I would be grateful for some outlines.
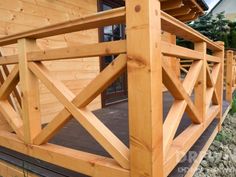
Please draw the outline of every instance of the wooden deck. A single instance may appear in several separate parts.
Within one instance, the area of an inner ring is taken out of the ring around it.
[[[73,119],[69,122],[60,131],[51,141],[51,143],[91,153],[105,156],[110,157],[110,156],[89,134],[78,122]],[[14,151],[1,147],[0,150],[0,159],[2,160],[23,168],[26,171],[32,172],[40,176],[51,177],[86,177],[86,176],[48,163],[34,158],[29,157]],[[102,109],[98,110],[94,112],[97,117],[125,144],[129,146],[128,118],[128,103],[124,102]],[[216,118],[213,121],[199,139],[189,151],[185,156],[189,157],[193,151],[199,153],[206,143],[219,123]],[[168,177],[174,177],[183,176],[188,172],[184,169],[191,167],[194,161],[193,160],[180,162]],[[165,118],[168,112],[173,101],[173,99],[169,92],[164,92],[163,96],[164,100],[164,108],[163,113]],[[175,136],[177,136],[183,132],[191,123],[191,119],[185,113]],[[229,103],[224,100],[223,105],[223,113],[228,109]]]

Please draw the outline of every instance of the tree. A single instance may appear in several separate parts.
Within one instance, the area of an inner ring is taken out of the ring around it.
[[[191,23],[189,23],[189,27],[190,26],[204,35],[211,39],[215,41],[224,41],[226,47],[229,47],[230,43],[229,42],[229,38],[228,38],[231,31],[230,25],[230,21],[225,18],[224,12],[218,13],[215,17],[211,14],[206,15],[199,18],[195,21]]]

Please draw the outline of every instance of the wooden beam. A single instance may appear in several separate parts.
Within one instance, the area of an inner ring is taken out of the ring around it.
[[[182,7],[184,5],[182,0],[177,0],[173,1],[162,1],[161,4],[161,9],[165,11],[168,10],[170,10]]]
[[[129,177],[129,171],[124,169],[117,164],[113,159],[80,151],[71,149],[65,147],[52,144],[47,144],[39,146],[35,145],[28,146],[23,142],[18,139],[15,134],[7,132],[0,131],[0,145],[7,148],[44,161],[78,172],[89,176],[104,177],[110,177],[112,174],[112,177]]]
[[[62,34],[68,33],[95,28],[97,28],[114,24],[120,24],[125,23],[125,7],[120,7],[122,8],[118,8],[106,11],[93,14],[87,16],[81,17],[77,19],[64,22],[48,26],[35,29],[29,31],[11,35],[9,35],[5,37],[0,38],[0,46],[13,44],[17,42],[17,40],[24,38],[38,39]]]
[[[18,101],[19,106],[21,106],[21,99],[20,94],[16,86],[13,90],[13,95],[15,96],[17,103]],[[9,76],[10,72],[7,65],[2,65],[3,70],[7,78]],[[1,54],[0,52],[0,56],[3,56]]]
[[[184,6],[176,9],[168,10],[165,12],[168,13],[170,15],[176,17],[174,16],[186,15],[187,14],[192,10],[188,7]]]
[[[23,136],[23,124],[22,120],[17,112],[15,111],[7,100],[1,100],[0,103],[0,111],[3,116],[11,127],[15,132],[17,134],[18,138],[22,140],[24,139]]]
[[[100,56],[117,55],[122,53],[126,53],[126,42],[125,40],[121,40],[119,41],[105,42],[92,44],[82,45],[63,48],[46,50],[47,51],[37,51],[29,52],[27,53],[27,57],[28,61],[42,61],[57,60],[61,60],[79,58],[89,57]],[[16,64],[20,61],[19,60],[17,55],[14,55],[10,56],[6,56],[0,57],[0,65],[11,64]]]
[[[201,124],[200,125],[192,124],[179,135],[173,142],[171,146],[170,150],[164,163],[165,175],[166,176],[168,176],[170,173],[176,166],[199,138],[207,128],[216,116],[220,111],[220,107],[218,106],[212,106],[206,116],[206,120],[207,120],[205,125]]]
[[[2,85],[1,84],[0,91],[0,99],[7,99],[11,93],[15,88],[19,81],[19,68],[17,64],[16,67],[15,65],[11,72],[6,79]]]
[[[181,21],[185,23],[191,21],[195,20],[198,16],[197,12],[196,12],[192,10],[189,14],[179,16],[175,17],[177,18]]]
[[[125,6],[120,8],[114,9],[107,11],[98,13],[83,17],[70,21],[57,24],[36,29],[25,32],[7,36],[0,39],[0,46],[16,43],[18,39],[25,38],[32,38],[36,39],[62,34],[83,30],[105,26],[115,24],[125,23]],[[215,43],[203,35],[189,27],[185,24],[164,12],[161,12],[161,18],[162,22],[161,25],[163,30],[176,35],[180,37],[184,38],[193,42],[204,41],[207,43],[208,48],[219,51],[221,49],[220,46]]]
[[[164,12],[161,12],[161,22],[162,30],[163,30],[176,35],[176,36],[181,37],[185,39],[193,42],[197,42],[202,41],[207,43],[207,47],[210,49],[214,50],[219,51],[221,50],[221,46],[193,29],[180,21]]]
[[[199,153],[197,158],[195,160],[191,167],[189,169],[185,176],[186,177],[193,177],[199,166],[203,159],[207,154],[207,152],[209,148],[212,144],[212,142],[213,142],[215,138],[218,133],[218,131],[217,127],[216,127],[213,132],[212,134],[205,144],[201,151],[201,153]]]
[[[206,55],[207,61],[209,61],[219,63],[221,62],[221,58],[216,56],[208,55]]]
[[[199,113],[192,101],[190,97],[183,87],[181,81],[177,77],[173,71],[168,67],[168,65],[163,62],[162,67],[163,65],[163,71],[162,73],[163,77],[162,79],[164,84],[176,100],[184,100],[187,104],[187,112],[194,123],[200,123],[201,121],[199,117]],[[197,73],[196,74],[197,76]]]
[[[16,64],[18,63],[18,57],[19,59],[18,55],[12,55],[8,56],[1,56],[0,59],[0,65],[3,65]]]
[[[223,91],[224,75],[224,59],[225,55],[224,52],[225,50],[224,43],[220,41],[216,43],[221,46],[221,51],[216,51],[212,54],[215,56],[220,58],[219,69],[219,75],[217,79],[216,81],[215,79],[215,86],[220,102],[219,104],[220,108],[219,115],[218,113],[217,117],[219,120],[219,125],[218,123],[219,129],[220,130],[222,125],[221,125],[220,121],[221,123],[223,119],[222,115],[223,113],[222,106],[223,108]],[[213,103],[214,105],[214,102]]]
[[[22,99],[22,111],[24,130],[24,142],[28,144],[32,144],[35,137],[41,130],[40,106],[39,95],[39,87],[38,80],[35,76],[28,68],[28,63],[27,52],[38,50],[35,40],[24,39],[20,39],[18,42],[19,62],[20,83]]]
[[[129,169],[129,151],[127,147],[104,125],[96,116],[89,111],[85,109],[79,109],[71,102],[75,97],[75,95],[60,81],[53,77],[44,65],[40,63],[33,63],[29,63],[29,67],[31,70],[41,81],[65,107],[69,112],[66,114],[71,114],[90,134],[116,161],[124,168]]]
[[[199,75],[198,78],[197,84],[195,86],[195,104],[199,111],[201,118],[201,122],[204,122],[206,118],[206,91],[207,87],[206,82],[207,82],[206,73],[206,67],[207,63],[206,58],[207,46],[205,42],[198,42],[200,43],[195,43],[194,46],[195,50],[202,53],[203,57],[203,62],[201,70]]]
[[[126,41],[124,40],[119,40],[121,41],[103,42],[104,43],[91,44],[76,46],[64,48],[54,49],[45,51],[33,52],[27,54],[29,61],[45,61],[49,60],[68,59],[79,58],[90,57],[101,56],[116,55],[127,52],[126,51]]]
[[[191,124],[188,128],[183,131],[174,141],[169,152],[165,161],[164,162],[165,176],[168,176],[171,172],[181,160],[191,147],[197,140],[201,135],[203,132],[204,127],[203,126],[202,124],[198,125],[194,124]]]
[[[212,83],[213,86],[211,87],[207,87],[206,94],[206,109],[208,109],[210,105],[210,104],[212,100],[212,103],[217,105],[221,102],[217,90],[215,86],[217,82],[217,81],[221,74],[220,71],[221,64],[219,63],[218,63],[214,65],[212,69],[212,71],[211,75],[206,67],[207,71],[207,72],[210,76],[208,77],[211,77]]]
[[[179,57],[185,59],[202,60],[203,58],[203,54],[200,52],[189,49],[179,46],[166,42],[162,41],[161,46],[161,50],[163,55],[170,56]]]
[[[130,163],[131,177],[147,176],[152,177],[163,177],[163,136],[162,97],[162,73],[161,40],[161,17],[160,2],[156,0],[138,0],[134,1],[126,1],[127,38],[128,73],[129,124],[130,150]]]
[[[84,107],[88,104],[95,98],[103,91],[115,80],[116,80],[125,69],[127,65],[127,56],[123,54],[121,54],[110,64],[93,80],[79,93],[73,101],[73,105],[74,104],[78,107]],[[45,143],[57,133],[59,129],[65,125],[68,120],[70,120],[71,115],[67,110],[65,107],[63,110],[59,112],[55,118],[48,124],[34,140],[35,144],[41,144]]]
[[[229,50],[226,53],[226,100],[230,102],[230,104],[232,100],[233,86],[233,59],[234,55],[233,51]]]
[[[168,156],[166,156],[169,151],[170,147],[172,143],[176,132],[181,120],[186,108],[187,104],[188,103],[184,100],[174,100],[174,101],[169,111],[165,120],[163,130],[164,128],[164,152],[165,158]],[[184,81],[183,82],[183,87],[186,91],[189,96],[191,95],[199,73],[201,69],[202,65],[201,61],[194,61]]]

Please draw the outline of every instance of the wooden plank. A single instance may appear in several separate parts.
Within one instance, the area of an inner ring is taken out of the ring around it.
[[[214,56],[210,55],[206,55],[207,62],[208,61],[219,63],[221,62],[221,58],[219,57]]]
[[[113,24],[119,24],[125,22],[125,7],[120,7],[122,8],[113,9],[105,12],[101,12],[97,14],[87,16],[77,19],[66,22],[44,27],[37,29],[31,30],[27,32],[19,33],[14,35],[10,35],[6,37],[0,38],[0,46],[16,43],[18,39],[23,38],[40,38],[56,35],[73,32],[83,30],[105,26]],[[215,43],[186,25],[173,17],[164,12],[161,12],[162,23],[161,24],[163,30],[177,35],[178,37],[182,37],[186,39],[194,42],[201,41],[205,41],[210,49],[216,50],[220,50],[220,46]]]
[[[161,37],[160,2],[155,0],[137,0],[135,1],[126,1],[127,40],[128,71],[129,122],[130,152],[130,161],[131,177],[145,176],[156,177],[160,177],[164,176],[163,171],[163,136],[162,99],[162,76]]]
[[[207,72],[210,76],[208,77],[211,77],[212,85],[214,86],[210,87],[207,87],[206,94],[206,110],[208,109],[211,103],[212,100],[212,103],[217,105],[217,104],[221,102],[217,91],[215,86],[218,79],[221,73],[220,72],[221,65],[222,64],[218,63],[214,65],[212,69],[212,73],[210,75],[209,71],[210,73],[209,69]]]
[[[223,119],[222,114],[223,114],[222,110],[223,100],[223,92],[224,76],[224,59],[225,55],[224,53],[225,49],[224,44],[223,42],[217,42],[221,47],[221,51],[215,52],[214,51],[213,55],[220,58],[221,60],[219,64],[219,72],[218,70],[219,74],[217,80],[215,80],[215,86],[217,94],[219,98],[220,102],[219,101],[220,110],[217,116],[217,117],[219,120],[219,130],[220,130],[222,125],[221,125],[220,121],[221,123]],[[214,102],[213,103],[214,105]]]
[[[162,50],[163,55],[169,56],[173,56],[178,57],[185,59],[202,60],[203,58],[203,54],[200,52],[189,49],[179,46],[166,42],[162,41],[161,48],[161,52]]]
[[[163,78],[162,77],[163,81],[164,84],[176,100],[184,100],[187,104],[187,112],[190,116],[191,120],[195,123],[200,123],[201,121],[199,117],[199,113],[192,101],[190,97],[183,87],[181,82],[173,72],[164,61],[162,65],[163,70],[162,74]],[[197,76],[197,73],[196,74]]]
[[[206,124],[199,124],[201,125],[192,124],[186,129],[174,140],[170,150],[164,163],[165,173],[166,176],[170,175],[169,174],[181,160],[184,156],[199,138],[206,129],[210,124],[219,112],[220,110],[219,106],[213,106],[207,114],[206,118],[207,122]]]
[[[207,80],[206,75],[206,64],[207,66],[206,55],[207,47],[205,42],[198,42],[200,43],[195,43],[194,46],[195,50],[200,52],[202,53],[204,57],[203,58],[203,62],[201,70],[199,75],[198,78],[197,84],[195,86],[195,99],[194,99],[196,107],[197,107],[200,113],[201,117],[201,120],[203,123],[206,117],[206,90],[207,86],[206,84]]]
[[[45,51],[34,52],[28,53],[28,60],[31,61],[43,61],[52,60],[65,59],[82,58],[87,57],[102,56],[115,55],[123,53],[127,52],[126,51],[126,42],[125,40],[121,40],[119,41],[105,42],[101,43],[84,45],[76,46],[65,48],[54,49]]]
[[[17,87],[16,86],[13,90],[13,95],[16,99],[18,105],[21,106],[21,99],[19,91]],[[10,74],[10,72],[7,66],[8,65],[2,65],[3,70],[7,78]]]
[[[109,65],[93,80],[79,93],[73,101],[73,105],[74,104],[78,107],[84,107],[88,104],[110,85],[113,81],[117,79],[121,73],[125,70],[127,64],[127,60],[126,55],[122,54],[121,54]],[[55,135],[60,128],[64,126],[67,121],[70,120],[71,115],[72,114],[68,113],[67,109],[63,109],[63,110],[59,112],[55,118],[49,123],[35,139],[34,142],[37,144],[41,144],[46,143],[49,139]]]
[[[174,1],[165,1],[161,2],[161,9],[164,10],[170,10],[178,8],[184,5],[182,0],[176,0]]]
[[[188,14],[191,10],[191,8],[184,6],[181,7],[176,9],[169,10],[165,11],[170,15],[175,17],[176,16],[184,15]]]
[[[165,138],[164,141],[164,151],[165,159],[167,154],[174,138],[175,134],[180,123],[182,117],[185,111],[187,104],[188,103],[184,100],[174,100],[174,102],[168,113],[164,123],[164,133],[163,133]],[[189,96],[190,95],[191,95],[193,89],[201,69],[202,65],[201,61],[194,61],[184,81],[183,82],[183,87]]]
[[[218,95],[219,93],[217,92],[217,88],[216,84],[219,77],[221,67],[221,63],[219,63],[215,64],[212,68],[212,74],[211,72],[212,81],[214,85],[214,90],[212,98],[212,101],[213,105],[217,105],[221,103],[222,101],[220,99],[220,95]],[[222,86],[223,88],[223,85]]]
[[[34,40],[25,39],[21,39],[18,41],[19,61],[20,85],[21,89],[22,101],[22,111],[24,130],[24,142],[28,144],[31,144],[36,135],[41,131],[40,105],[39,96],[39,89],[38,80],[30,70],[28,69],[27,52],[37,50],[36,41]]]
[[[23,137],[23,123],[21,118],[20,117],[12,107],[7,100],[1,100],[0,103],[0,111],[3,116],[8,123],[15,132],[17,134],[18,138],[22,139],[21,140],[25,139]]]
[[[53,49],[41,51],[28,52],[27,55],[28,61],[44,61],[57,60],[61,60],[79,58],[89,57],[102,56],[115,55],[123,53],[127,52],[126,51],[126,42],[125,40],[122,40],[118,41],[106,42],[94,44],[81,45],[63,48]],[[0,65],[9,64],[16,64],[19,62],[18,57],[17,55],[13,55],[11,56],[6,56],[0,57]]]
[[[203,159],[207,153],[208,150],[210,146],[214,140],[218,132],[218,130],[216,127],[212,134],[208,140],[205,144],[201,151],[201,153],[199,153],[197,158],[196,158],[194,162],[186,174],[185,177],[193,177],[193,176],[197,170],[198,168],[198,167]]]
[[[89,111],[85,109],[78,109],[71,101],[76,97],[69,89],[65,87],[65,85],[55,78],[54,78],[43,64],[39,63],[37,64],[33,63],[29,63],[29,67],[31,70],[42,82],[57,98],[65,107],[68,111],[68,114],[72,114],[72,115],[94,138],[112,157],[124,168],[129,169],[129,151],[127,147],[104,125],[96,116]]]
[[[18,140],[18,138],[14,134],[7,132],[0,131],[0,145],[10,149],[30,156],[51,163],[71,170],[76,171],[89,176],[104,177],[110,177],[111,175],[114,177],[129,177],[129,171],[122,168],[112,159],[105,157],[92,154],[76,150],[71,149],[64,147],[52,144],[47,144],[39,146],[35,145],[28,146],[23,142]]]
[[[4,82],[0,88],[0,99],[7,99],[11,93],[15,88],[19,81],[19,68],[17,64],[15,67],[14,65],[14,67],[9,75]]]
[[[52,36],[78,31],[91,29],[93,28],[97,28],[114,24],[121,24],[125,22],[125,8],[123,7],[119,8],[110,10],[89,15],[73,20],[56,24],[50,26],[42,27],[37,29],[29,30],[29,31],[11,35],[4,37],[0,38],[0,46],[12,44],[16,43],[18,39],[26,38],[30,38],[37,39]]]
[[[185,39],[193,42],[197,42],[202,41],[207,43],[207,47],[210,49],[219,51],[221,50],[221,46],[218,44],[212,41],[208,38],[196,31],[190,27],[183,23],[177,19],[171,16],[164,12],[161,12],[161,22],[162,30],[169,32],[176,35],[176,36],[181,37]]]
[[[183,157],[197,140],[201,135],[204,131],[203,130],[204,128],[202,124],[198,125],[194,124],[191,124],[188,128],[183,131],[174,141],[171,147],[166,159],[164,163],[165,175],[166,176],[170,175],[169,174],[181,160]]]
[[[19,62],[18,57],[19,59],[18,55],[12,55],[8,56],[1,56],[0,59],[0,65],[3,65],[16,64]]]
[[[233,65],[233,59],[234,55],[233,51],[229,50],[226,53],[226,100],[230,102],[231,104],[232,99],[233,87],[232,83],[233,85],[233,68],[232,63]]]

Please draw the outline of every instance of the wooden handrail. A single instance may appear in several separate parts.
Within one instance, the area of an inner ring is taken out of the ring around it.
[[[125,23],[126,17],[125,7],[120,7],[122,8],[118,8],[102,12],[100,12],[73,20],[68,21],[36,29],[7,36],[0,38],[0,46],[8,45],[16,43],[18,39],[25,38],[31,38],[36,39],[48,37],[78,31],[91,29],[93,28],[97,28],[108,25]],[[173,17],[162,11],[161,12],[161,22],[162,30],[169,32],[185,39],[194,42],[206,42],[209,49],[213,50],[218,51],[222,50],[222,47],[218,44],[214,42],[198,32],[177,19]]]
[[[79,18],[74,20],[71,20],[64,22],[52,25],[23,32],[11,35],[10,35],[0,38],[0,46],[8,45],[16,43],[18,39],[27,38],[37,39],[42,38],[58,35],[68,33],[96,28],[98,28],[104,26],[108,26],[114,24],[120,24],[125,22],[125,8],[124,7],[97,13]]]
[[[161,20],[162,30],[176,35],[177,36],[193,42],[206,42],[209,49],[216,51],[221,51],[222,49],[222,47],[218,44],[214,42],[208,38],[182,22],[175,18],[162,11],[161,14]]]

